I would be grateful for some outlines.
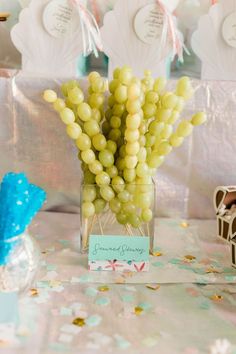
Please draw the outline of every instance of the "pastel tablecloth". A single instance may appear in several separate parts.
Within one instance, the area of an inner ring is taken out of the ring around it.
[[[216,220],[189,220],[186,224],[183,220],[161,219],[156,220],[156,235],[155,242],[156,256],[151,256],[151,271],[145,273],[88,272],[86,255],[79,255],[79,216],[74,214],[65,214],[42,212],[32,224],[31,232],[39,242],[42,252],[41,266],[35,283],[30,290],[19,299],[19,323],[17,333],[9,326],[0,325],[0,353],[27,354],[82,353],[109,353],[146,354],[150,353],[171,354],[197,354],[202,353],[221,354],[236,353],[236,270],[231,267],[229,246],[216,239]],[[80,326],[73,324],[75,318]]]

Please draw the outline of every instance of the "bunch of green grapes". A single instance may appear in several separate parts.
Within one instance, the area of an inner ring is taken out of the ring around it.
[[[102,212],[107,206],[114,213],[118,222],[123,225],[138,228],[144,223],[150,222],[153,217],[152,207],[154,195],[152,185],[152,178],[172,149],[181,145],[186,137],[192,133],[194,126],[203,124],[206,120],[206,114],[202,112],[196,114],[189,120],[183,120],[178,123],[186,102],[194,93],[189,77],[183,77],[178,81],[175,92],[167,92],[166,87],[166,82],[164,78],[153,79],[150,71],[146,71],[143,80],[134,76],[130,67],[116,68],[113,74],[113,80],[109,83],[96,72],[90,73],[88,77],[89,85],[86,95],[77,81],[70,81],[62,85],[62,91],[64,98],[58,98],[54,91],[48,89],[44,93],[44,98],[47,102],[52,103],[54,108],[59,114],[62,121],[66,126],[66,131],[69,137],[74,140],[79,151],[78,156],[80,160],[84,175],[84,187],[82,199],[82,213],[84,218],[88,219]]]

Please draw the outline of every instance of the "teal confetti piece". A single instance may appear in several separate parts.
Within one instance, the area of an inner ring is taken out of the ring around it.
[[[92,287],[89,287],[85,289],[85,293],[87,296],[94,297],[98,294],[98,290],[97,289]]]
[[[180,260],[178,259],[170,259],[168,263],[174,264],[175,265],[180,264]]]
[[[236,276],[230,275],[226,276],[225,275],[225,280],[229,282],[235,282],[236,280]]]
[[[57,241],[65,247],[68,247],[70,243],[68,240],[64,240],[62,239]]]
[[[133,295],[127,294],[128,295],[123,295],[121,298],[123,302],[128,303],[130,303],[134,301],[134,296]]]
[[[105,306],[109,304],[110,304],[110,299],[105,297],[102,297],[98,298],[95,302],[96,304],[101,306]]]
[[[93,281],[93,278],[89,275],[84,275],[80,277],[79,280],[80,283],[88,283]]]
[[[72,309],[71,308],[61,307],[60,311],[60,315],[63,316],[71,316],[72,314]]]
[[[153,262],[152,265],[152,266],[162,268],[164,267],[164,263],[159,261],[155,261],[157,262]]]
[[[138,304],[138,307],[142,308],[144,311],[148,310],[153,306],[149,303],[145,302],[142,302]]]
[[[116,344],[118,348],[122,349],[126,349],[130,347],[131,345],[131,343],[122,337],[120,336],[116,336]]]
[[[101,323],[102,319],[102,317],[98,315],[94,315],[92,316],[91,316],[85,320],[85,322],[88,326],[93,327],[97,326]]]
[[[204,310],[208,310],[210,307],[210,306],[209,302],[205,301],[206,302],[202,302],[199,307]]]
[[[48,271],[55,271],[57,269],[56,265],[48,264],[46,267]]]
[[[49,281],[38,281],[36,285],[37,285],[38,288],[48,288],[49,286]]]

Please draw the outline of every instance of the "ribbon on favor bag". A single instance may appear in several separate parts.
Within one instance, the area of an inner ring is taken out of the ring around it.
[[[161,0],[156,0],[157,4],[160,8],[163,14],[164,18],[163,28],[161,41],[161,45],[164,47],[169,37],[172,43],[173,49],[172,58],[172,62],[174,58],[177,55],[180,62],[183,62],[183,54],[184,50],[189,56],[190,54],[188,50],[184,44],[184,42],[181,34],[177,27],[172,14],[162,2]]]
[[[83,0],[69,0],[72,6],[76,8],[78,13],[80,17],[81,28],[82,32],[83,47],[83,51],[84,55],[91,54],[89,53],[94,52],[95,56],[98,57],[98,50],[102,51],[102,43],[100,33],[100,31],[96,20],[92,13],[85,7],[82,1]]]
[[[217,3],[219,1],[217,0],[211,0],[211,5],[213,5]]]

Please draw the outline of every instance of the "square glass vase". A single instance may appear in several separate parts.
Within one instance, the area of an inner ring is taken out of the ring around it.
[[[138,184],[106,185],[99,186],[95,184],[82,184],[80,198],[81,202],[80,213],[80,227],[81,249],[81,253],[87,253],[89,249],[89,239],[91,235],[103,237],[114,236],[127,236],[131,237],[136,236],[149,238],[150,252],[153,252],[153,247],[155,228],[156,200],[156,185],[154,179],[151,184],[145,185]]]

